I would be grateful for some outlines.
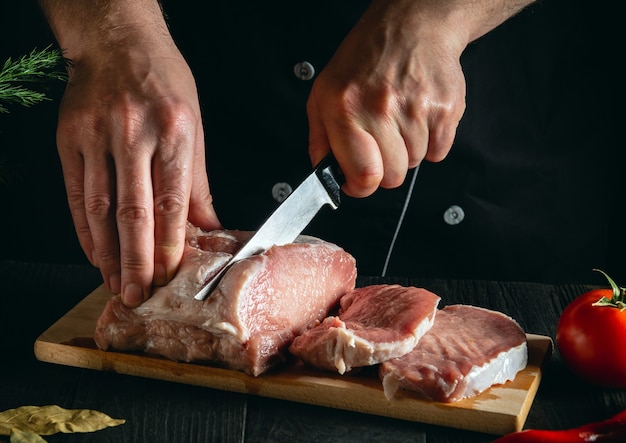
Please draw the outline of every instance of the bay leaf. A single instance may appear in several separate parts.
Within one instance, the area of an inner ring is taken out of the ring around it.
[[[17,429],[13,429],[10,438],[10,443],[47,443],[39,434],[33,432],[27,431],[22,431]]]
[[[98,411],[86,409],[64,409],[57,405],[48,405],[44,406],[24,406],[0,412],[0,435],[10,435],[13,428],[25,432],[33,432],[39,435],[50,435],[60,432],[64,433],[91,432],[123,424],[126,420],[120,419],[114,419],[105,414]]]

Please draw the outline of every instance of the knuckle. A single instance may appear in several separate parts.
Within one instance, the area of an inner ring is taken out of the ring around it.
[[[379,186],[383,179],[384,175],[381,165],[366,165],[359,168],[356,174],[351,177],[353,188],[355,187],[364,191],[360,195],[368,195]]]
[[[364,99],[362,90],[352,85],[348,85],[339,90],[334,94],[326,96],[325,100],[327,104],[324,108],[331,111],[333,115],[342,119],[348,119],[357,114],[362,105]]]
[[[161,161],[168,165],[168,169],[180,169],[181,150],[185,150],[190,153],[193,145],[192,140],[194,140],[196,135],[196,129],[201,122],[190,107],[182,104],[174,103],[173,106],[162,110],[159,115],[158,125],[159,131],[156,137],[156,144],[158,148]],[[180,173],[185,172],[181,170]]]
[[[169,190],[155,197],[155,216],[174,216],[178,215],[185,210],[185,197],[182,192],[175,190]]]
[[[120,139],[120,143],[117,144],[115,148],[122,150],[127,154],[131,160],[134,156],[143,154],[143,152],[137,149],[143,146],[142,139],[145,123],[145,117],[140,109],[131,108],[124,110],[122,123],[118,128]]]
[[[122,204],[117,207],[116,217],[118,224],[123,226],[134,227],[146,226],[149,219],[149,214],[150,212],[147,207],[136,204]]]
[[[93,139],[100,138],[104,135],[108,127],[106,114],[100,108],[90,107],[82,107],[78,109],[71,109],[67,107],[62,107],[63,111],[59,118],[57,129],[57,143],[60,147],[67,146],[79,146],[84,138],[89,138]]]
[[[66,192],[68,203],[71,208],[83,208],[85,204],[85,197],[82,188],[82,186],[78,185],[68,178],[66,181]]]
[[[116,248],[98,248],[94,251],[97,258],[100,267],[107,267],[113,264],[117,264],[119,260],[119,250]]]
[[[119,254],[117,249],[107,248],[97,248],[95,252],[98,258],[98,263],[111,263],[116,262],[119,258]]]
[[[375,102],[376,106],[374,109],[377,116],[388,116],[392,115],[397,114],[399,109],[400,109],[404,106],[405,100],[404,96],[399,96],[393,91],[388,88],[383,87],[379,93]]]
[[[406,175],[405,173],[397,173],[391,172],[386,174],[380,184],[381,187],[389,189],[394,188],[401,186],[405,179]]]
[[[414,99],[405,101],[402,105],[404,112],[408,118],[414,121],[421,121],[426,120],[429,114],[431,114],[434,106],[434,102],[432,98],[422,95]]]
[[[91,195],[85,196],[85,211],[89,217],[99,220],[105,219],[111,215],[113,204],[111,196],[106,194],[95,194]]]
[[[127,254],[123,256],[121,265],[123,269],[132,270],[139,270],[146,266],[146,262],[142,256],[134,254]]]

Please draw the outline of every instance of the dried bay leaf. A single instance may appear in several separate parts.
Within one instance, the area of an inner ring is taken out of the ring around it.
[[[114,427],[126,422],[122,419],[114,419],[101,412],[87,409],[65,409],[55,405],[45,406],[24,406],[0,412],[0,435],[11,435],[12,429],[17,429],[23,432],[31,432],[41,435],[50,435],[60,432],[64,433],[87,432],[97,431],[109,427]]]
[[[10,443],[45,443],[46,441],[38,434],[33,432],[27,431],[25,432],[14,428],[10,438]]]

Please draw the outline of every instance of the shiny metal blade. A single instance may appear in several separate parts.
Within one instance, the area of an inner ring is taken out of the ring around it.
[[[229,267],[234,263],[245,258],[262,252],[275,245],[281,245],[293,242],[307,226],[323,206],[327,204],[336,209],[339,204],[339,191],[343,177],[333,156],[329,154],[318,166],[278,207],[252,237],[213,278],[208,281],[194,297],[198,300],[202,300],[212,291]]]

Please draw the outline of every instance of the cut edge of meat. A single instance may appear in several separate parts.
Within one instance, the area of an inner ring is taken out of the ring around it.
[[[374,285],[356,289],[344,295],[340,301],[341,307],[339,315],[327,317],[318,325],[295,338],[289,349],[292,354],[310,366],[331,371],[337,371],[342,375],[356,368],[375,365],[390,359],[400,357],[412,351],[420,340],[431,328],[434,323],[440,297],[433,293],[422,288],[408,287],[397,285]],[[375,307],[388,302],[394,304],[392,309],[380,316],[380,321],[371,322],[368,316],[385,311],[382,307],[378,311]],[[390,329],[391,324],[395,325]]]
[[[413,335],[409,335],[406,339],[393,342],[373,342],[359,336],[352,330],[347,328],[345,323],[336,316],[325,318],[320,327],[324,327],[327,322],[333,324],[319,334],[323,345],[316,347],[315,352],[308,356],[294,353],[292,348],[292,353],[302,360],[315,367],[332,371],[336,370],[342,375],[356,367],[372,366],[386,360],[404,355],[409,352],[415,347],[419,340],[432,326],[432,320],[422,322]],[[325,356],[332,356],[330,359]]]
[[[388,342],[373,342],[359,336],[352,330],[347,328],[344,322],[338,319],[341,323],[341,326],[337,326],[330,330],[328,340],[329,354],[334,356],[333,360],[336,370],[342,375],[346,372],[350,371],[355,367],[371,366],[390,359],[401,356],[411,351],[417,344],[420,338],[432,327],[434,316],[422,322],[412,335],[407,336],[405,340],[399,340],[392,343]]]
[[[459,388],[459,384],[462,383],[467,387],[463,390],[464,395],[460,397],[452,397],[433,399],[436,401],[447,402],[451,402],[467,398],[482,392],[491,387],[497,385],[502,384],[515,379],[519,371],[523,370],[527,366],[528,358],[527,342],[524,342],[519,345],[507,351],[502,352],[494,359],[481,366],[473,366],[470,371],[464,379],[450,386],[450,388],[444,391],[446,396],[450,396]],[[400,388],[400,378],[394,370],[384,375],[382,381],[384,394],[387,400],[391,400]],[[413,386],[409,392],[413,391],[424,397],[431,398],[432,394]],[[440,386],[446,386],[445,382],[441,381]]]
[[[420,341],[414,350],[404,356],[384,362],[379,366],[379,375],[383,383],[385,396],[389,399],[400,389],[414,392],[421,396],[430,400],[449,403],[475,395],[494,385],[501,384],[514,379],[517,373],[525,368],[528,362],[527,336],[515,319],[501,312],[470,305],[448,305],[438,312],[433,327]]]

